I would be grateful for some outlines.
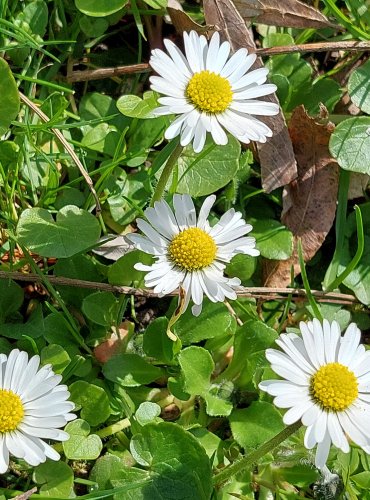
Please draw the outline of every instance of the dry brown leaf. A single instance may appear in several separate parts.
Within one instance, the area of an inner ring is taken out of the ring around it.
[[[289,129],[298,165],[298,178],[285,188],[283,196],[283,209],[282,222],[293,232],[295,243],[295,249],[291,258],[285,261],[265,261],[264,266],[264,285],[272,287],[276,286],[283,287],[289,285],[291,280],[291,266],[294,266],[294,275],[300,274],[300,269],[297,254],[297,240],[301,239],[304,257],[305,261],[309,261],[316,253],[323,243],[327,234],[332,226],[335,217],[338,186],[338,168],[337,164],[330,155],[328,148],[329,138],[335,126],[331,123],[321,124],[318,120],[308,116],[303,106],[299,106],[294,111],[292,115]],[[320,115],[320,120],[327,118],[327,109],[322,105]]]
[[[282,111],[278,115],[270,117],[263,117],[263,121],[270,127],[273,132],[273,138],[268,138],[265,144],[257,143],[261,167],[262,183],[263,188],[268,192],[285,185],[292,181],[297,175],[297,168],[292,145]],[[241,47],[245,47],[251,52],[255,52],[256,48],[251,30],[247,28],[243,20],[231,0],[204,0],[203,4],[206,22],[211,25],[217,25],[220,29],[220,33],[221,37],[229,41],[234,52]],[[265,97],[266,101],[278,103],[277,97],[273,94]],[[258,68],[263,66],[262,59],[258,57],[253,68]]]
[[[172,23],[177,33],[181,34],[185,31],[189,32],[189,31],[193,30],[200,34],[208,34],[216,30],[214,26],[203,26],[195,22],[188,14],[184,12],[180,3],[175,0],[170,0],[167,7],[167,11],[170,17]]]
[[[370,176],[366,174],[354,172],[351,172],[349,189],[348,192],[348,199],[350,200],[364,197],[365,192],[370,180]]]
[[[117,330],[111,334],[110,338],[100,344],[94,348],[94,355],[98,362],[102,363],[106,363],[110,358],[119,352],[124,349],[133,331],[133,324],[127,320],[123,321]]]
[[[246,20],[252,20],[259,23],[276,26],[280,26],[305,29],[308,28],[315,28],[338,27],[329,21],[326,16],[316,9],[297,0],[235,0],[235,5],[243,18]]]

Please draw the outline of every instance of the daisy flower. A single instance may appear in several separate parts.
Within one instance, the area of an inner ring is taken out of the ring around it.
[[[157,115],[179,115],[165,132],[165,138],[170,139],[180,135],[180,145],[185,146],[192,142],[194,151],[198,153],[204,148],[206,133],[210,132],[215,143],[219,145],[226,145],[228,140],[225,130],[245,144],[251,141],[266,142],[266,138],[273,135],[269,127],[252,115],[276,115],[279,111],[278,104],[257,100],[256,98],[274,93],[277,87],[272,84],[265,84],[268,72],[267,68],[261,68],[248,72],[256,59],[256,54],[248,54],[247,49],[241,48],[230,57],[230,44],[226,41],[220,45],[220,37],[218,32],[214,33],[209,43],[203,35],[199,36],[195,31],[183,33],[186,58],[171,40],[163,40],[168,54],[158,49],[153,50],[149,63],[159,76],[151,76],[151,89],[166,96],[159,98],[160,107],[153,112]]]
[[[361,447],[366,453],[370,453],[370,432],[368,423],[370,418],[370,354],[360,342],[361,332],[354,323],[350,324],[342,337],[339,325],[335,320],[331,323],[324,319],[323,324],[315,319],[307,323],[300,322],[301,337],[293,333],[282,334],[276,342],[284,352],[269,348],[265,354],[271,364],[271,368],[285,380],[269,380],[260,382],[259,387],[274,397],[274,404],[280,408],[289,408],[284,417],[284,423],[289,425],[301,419],[302,423],[306,428],[304,442],[306,448],[311,449],[317,444],[315,464],[319,469],[325,467],[331,444],[346,453],[350,451],[348,438]]]
[[[161,297],[181,287],[185,293],[183,312],[188,305],[191,298],[194,303],[192,311],[195,316],[200,315],[204,293],[213,302],[217,302],[237,298],[234,288],[241,284],[239,278],[225,278],[223,271],[234,255],[242,253],[257,257],[260,253],[255,247],[255,237],[245,237],[253,228],[242,219],[242,214],[232,209],[228,210],[212,228],[207,219],[211,208],[216,198],[215,194],[206,198],[197,217],[193,201],[189,195],[173,195],[174,213],[165,201],[156,202],[153,208],[146,209],[144,213],[148,221],[137,219],[137,226],[145,235],[132,234],[127,236],[137,248],[156,257],[156,261],[150,266],[139,263],[135,265],[136,269],[148,272],[145,277],[145,286],[152,287]]]
[[[11,351],[8,357],[0,353],[0,473],[5,473],[9,465],[9,453],[35,467],[47,459],[59,460],[61,456],[43,439],[50,439],[61,441],[69,440],[69,434],[59,429],[69,421],[75,418],[74,414],[69,413],[74,407],[74,403],[67,401],[69,394],[66,385],[59,385],[63,376],[54,374],[50,364],[39,368],[40,360],[39,356],[34,356],[29,359],[27,353],[16,349]]]

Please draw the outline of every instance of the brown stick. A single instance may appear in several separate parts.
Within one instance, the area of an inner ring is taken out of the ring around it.
[[[79,170],[81,174],[84,178],[94,198],[96,206],[96,215],[98,216],[101,212],[101,206],[91,178],[87,172],[76,154],[73,149],[63,135],[61,131],[55,128],[51,128],[51,130],[63,145],[65,149],[69,154],[74,161]],[[46,123],[50,121],[47,115],[27,97],[19,91],[20,99],[29,107]]]
[[[269,56],[281,54],[300,52],[300,53],[311,52],[324,52],[337,51],[341,50],[346,51],[366,51],[370,50],[370,42],[354,41],[344,41],[340,42],[324,42],[293,45],[256,49],[256,53],[261,56]],[[115,77],[126,74],[141,73],[150,71],[150,67],[148,63],[141,63],[132,65],[112,67],[110,68],[101,68],[92,70],[76,71],[72,72],[67,75],[67,81],[71,83],[75,82],[102,79]]]
[[[158,297],[158,294],[148,289],[143,289],[125,286],[118,286],[102,283],[56,276],[46,275],[42,278],[37,274],[32,273],[12,272],[0,271],[0,279],[11,279],[19,281],[38,282],[48,281],[54,285],[78,287],[83,288],[104,291],[109,291],[122,294],[149,297]],[[240,287],[237,291],[238,297],[262,298],[268,300],[284,300],[287,296],[292,295],[292,300],[301,300],[306,297],[306,291],[303,289],[281,288],[249,287]],[[312,289],[312,293],[317,300],[323,302],[347,304],[355,304],[359,302],[353,295],[332,292],[328,293]],[[175,296],[179,294],[177,290],[168,295]]]
[[[280,54],[299,52],[326,52],[343,50],[344,51],[370,51],[370,42],[354,41],[343,41],[339,42],[322,42],[303,44],[273,47],[258,49],[255,52],[262,56],[270,56]]]
[[[83,81],[102,79],[115,77],[121,75],[138,73],[145,72],[149,71],[150,68],[148,63],[142,63],[138,64],[124,66],[120,66],[108,68],[100,68],[92,70],[76,71],[67,74],[67,80],[69,83]]]

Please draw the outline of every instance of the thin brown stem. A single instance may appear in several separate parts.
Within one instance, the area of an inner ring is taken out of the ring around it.
[[[370,42],[356,41],[343,41],[339,42],[322,42],[264,48],[256,49],[256,53],[260,56],[268,56],[291,53],[321,52],[342,51],[357,52],[370,51]],[[148,63],[142,63],[130,65],[96,69],[70,72],[67,76],[67,81],[71,83],[74,82],[100,79],[111,78],[126,74],[139,73],[151,71]]]
[[[44,279],[55,285],[64,286],[68,286],[105,291],[109,291],[121,294],[148,297],[158,297],[158,294],[148,289],[144,289],[125,286],[117,286],[109,284],[49,275],[44,275]],[[266,300],[286,300],[287,296],[292,295],[292,300],[298,301],[306,298],[306,291],[302,289],[262,287],[239,287],[236,293],[239,297],[258,298]],[[360,302],[352,295],[335,292],[326,293],[318,290],[310,290],[317,301],[329,303],[352,304],[357,304]],[[36,282],[38,283],[42,282],[42,278],[38,274],[30,273],[0,271],[0,279],[12,279],[18,281]],[[175,291],[167,295],[173,296],[177,296],[179,291]]]

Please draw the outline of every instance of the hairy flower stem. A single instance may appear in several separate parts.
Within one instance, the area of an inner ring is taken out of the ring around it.
[[[276,447],[297,431],[302,425],[300,421],[299,421],[287,427],[273,438],[265,443],[256,450],[251,453],[240,460],[226,467],[220,472],[213,477],[213,482],[214,486],[219,486],[223,483],[231,479],[231,477],[254,464],[262,457],[273,450]]]
[[[165,165],[161,174],[157,185],[151,200],[151,206],[153,206],[155,202],[160,200],[162,197],[166,187],[168,181],[175,165],[183,150],[183,146],[178,144],[169,157]]]

